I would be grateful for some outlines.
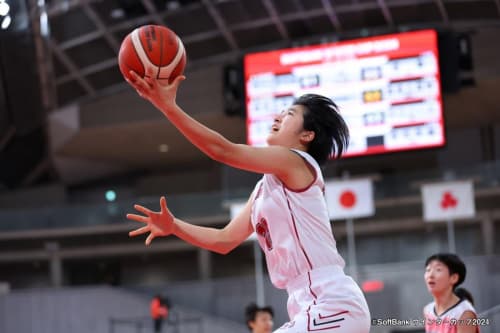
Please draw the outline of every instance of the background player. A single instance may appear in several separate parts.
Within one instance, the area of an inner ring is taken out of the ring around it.
[[[163,320],[167,318],[169,309],[168,310],[168,305],[164,298],[160,295],[155,295],[151,301],[150,306],[150,313],[153,320],[154,332],[156,333],[160,333],[162,329]]]
[[[160,199],[161,212],[155,212],[135,204],[136,209],[145,215],[128,214],[127,217],[147,225],[129,233],[134,236],[149,232],[146,242],[148,246],[156,236],[174,235],[196,246],[221,253],[227,253],[247,239],[254,230],[265,253],[271,280],[277,288],[286,288],[289,296],[287,307],[290,321],[275,332],[300,333],[317,330],[340,333],[369,333],[370,323],[369,310],[361,290],[352,279],[344,274],[344,261],[337,251],[323,194],[324,184],[320,165],[328,160],[332,153],[338,158],[347,147],[348,129],[332,100],[318,95],[305,95],[296,100],[292,106],[277,116],[267,139],[268,147],[255,147],[231,142],[216,132],[199,123],[184,112],[176,103],[176,93],[183,76],[176,78],[172,84],[161,83],[153,78],[154,74],[150,70],[148,77],[143,79],[131,71],[132,85],[142,97],[147,99],[160,110],[183,135],[208,156],[227,165],[248,171],[264,174],[262,180],[258,182],[244,209],[223,229],[219,229],[195,226],[175,218],[168,209],[164,197]]]
[[[457,286],[464,282],[466,275],[466,266],[459,257],[454,254],[441,253],[430,256],[426,261],[424,278],[428,289],[435,300],[424,307],[425,328],[427,333],[478,333],[479,329],[474,320],[477,318],[476,311],[466,295],[471,296],[469,292],[463,288],[459,291],[460,297],[455,293]]]
[[[268,306],[266,307],[259,307],[255,304],[251,304],[246,307],[245,312],[246,323],[251,333],[272,333],[274,312],[272,308]]]

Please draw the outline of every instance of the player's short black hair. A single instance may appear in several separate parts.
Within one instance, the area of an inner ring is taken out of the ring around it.
[[[246,323],[248,328],[251,329],[249,322],[251,322],[255,321],[257,313],[260,312],[264,312],[269,313],[273,318],[274,316],[274,312],[271,306],[260,307],[253,303],[251,303],[246,307],[245,311],[245,315]]]
[[[457,255],[450,253],[437,253],[427,258],[425,264],[426,268],[430,262],[434,261],[438,261],[444,264],[448,268],[450,275],[454,274],[458,274],[458,281],[454,284],[453,289],[454,289],[462,283],[464,282],[466,275],[466,267],[464,263]]]
[[[349,130],[344,120],[338,111],[338,107],[330,98],[315,94],[306,94],[301,96],[294,101],[294,105],[300,105],[305,107],[303,129],[315,132],[314,138],[309,144],[307,151],[320,165],[325,163],[331,156],[336,157],[340,157],[347,148],[349,141]]]

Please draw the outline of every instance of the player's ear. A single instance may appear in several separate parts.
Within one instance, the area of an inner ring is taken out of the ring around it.
[[[458,282],[459,276],[459,274],[458,273],[454,273],[450,275],[450,282],[454,285]]]
[[[306,144],[311,142],[313,141],[315,137],[315,131],[303,130],[300,138],[301,142],[306,143]]]

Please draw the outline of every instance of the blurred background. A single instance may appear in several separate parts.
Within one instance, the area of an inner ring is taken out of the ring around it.
[[[473,294],[477,311],[490,322],[481,332],[500,332],[500,57],[500,0],[23,0],[0,0],[0,332],[152,332],[148,303],[156,293],[169,298],[171,309],[162,332],[245,332],[244,309],[250,301],[274,306],[276,328],[286,322],[286,292],[272,288],[261,255],[252,239],[225,256],[198,249],[172,237],[155,240],[151,247],[145,247],[143,238],[130,239],[127,232],[137,226],[124,218],[136,202],[157,210],[160,196],[165,195],[173,214],[197,225],[222,227],[230,220],[231,210],[248,197],[260,176],[226,167],[207,158],[182,137],[151,105],[140,98],[124,81],[116,63],[121,40],[136,27],[147,24],[167,25],[181,37],[187,52],[186,80],[181,87],[177,102],[192,116],[236,142],[251,142],[253,112],[257,110],[250,83],[258,77],[246,55],[260,52],[344,44],[363,38],[426,29],[437,31],[437,50],[410,56],[432,55],[439,65],[430,77],[435,89],[425,96],[413,96],[412,84],[422,78],[388,79],[386,87],[359,92],[360,106],[391,96],[391,83],[411,81],[409,86],[394,88],[407,97],[384,104],[388,110],[354,108],[355,116],[366,121],[359,127],[351,127],[358,152],[324,166],[325,180],[364,180],[368,185],[367,211],[332,218],[332,227],[340,252],[346,260],[346,268],[364,289],[373,318],[421,319],[423,306],[432,300],[423,280],[425,258],[437,252],[455,251],[467,264],[468,275],[464,285]],[[387,127],[392,108],[401,104],[414,106],[401,124]],[[423,332],[420,325],[373,325],[372,332]],[[420,142],[421,133],[431,122],[439,134],[436,142]],[[422,187],[439,182],[445,193],[426,197]],[[361,138],[369,121],[377,128],[389,132]],[[388,138],[401,128],[407,130],[402,142],[389,144]],[[432,101],[434,115],[427,119],[416,119],[427,110],[421,101]],[[438,210],[461,205],[462,201],[468,206],[451,214],[439,215]],[[281,102],[268,100],[269,113]],[[353,201],[339,199],[344,208],[351,208]],[[343,115],[354,118],[346,106]]]

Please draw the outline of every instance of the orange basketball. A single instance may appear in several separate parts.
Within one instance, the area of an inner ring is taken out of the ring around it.
[[[119,51],[118,61],[120,70],[124,77],[130,79],[130,70],[136,72],[139,76],[144,77],[146,68],[152,68],[153,72],[157,79],[167,80],[170,82],[183,73],[186,63],[186,55],[184,47],[179,37],[171,30],[163,26],[153,25],[146,25],[135,29],[124,38]]]

